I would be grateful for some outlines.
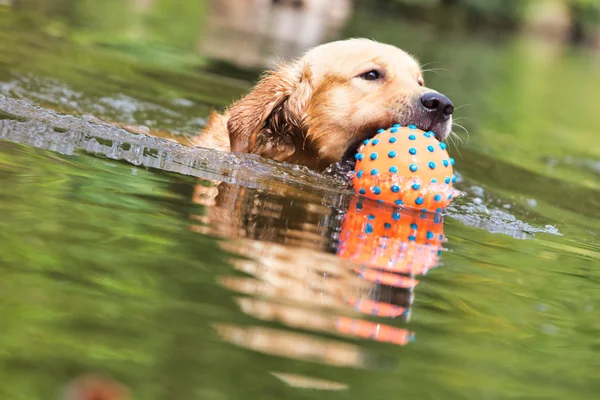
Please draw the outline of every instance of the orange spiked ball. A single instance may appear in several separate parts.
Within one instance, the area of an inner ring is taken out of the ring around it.
[[[440,143],[432,132],[425,132],[413,126],[403,127],[396,125],[386,130],[380,130],[376,136],[365,141],[356,154],[356,164],[353,185],[358,193],[372,199],[397,205],[426,210],[440,212],[450,204],[453,198],[460,193],[452,188],[456,178],[453,171],[454,160],[449,157],[445,143]]]

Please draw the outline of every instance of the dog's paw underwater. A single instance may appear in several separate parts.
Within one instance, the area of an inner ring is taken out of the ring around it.
[[[453,171],[454,159],[450,158],[445,143],[438,141],[433,133],[420,130],[413,126],[403,127],[396,125],[386,130],[381,129],[375,137],[366,140],[355,155],[356,162],[353,186],[359,194],[378,201],[416,209],[439,212],[446,208],[460,192],[452,188],[456,178]]]

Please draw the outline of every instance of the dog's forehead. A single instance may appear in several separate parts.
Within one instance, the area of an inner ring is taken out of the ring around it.
[[[412,75],[416,75],[420,74],[420,67],[416,59],[404,51],[394,46],[381,43],[366,39],[351,39],[342,41],[334,42],[319,46],[311,50],[304,56],[304,60],[310,65],[314,77],[322,77],[329,73],[335,72],[344,73],[362,64],[368,64],[369,62],[386,64],[387,67],[394,67],[400,70],[407,71]]]

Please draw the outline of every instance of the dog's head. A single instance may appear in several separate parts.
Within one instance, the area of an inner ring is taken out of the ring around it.
[[[352,39],[319,46],[294,63],[284,65],[266,74],[251,93],[231,107],[228,128],[232,151],[254,153],[273,159],[306,165],[320,170],[352,153],[365,138],[374,136],[377,130],[398,123],[403,125],[412,124],[423,130],[434,132],[439,140],[444,140],[450,133],[454,108],[449,99],[441,94],[425,87],[421,69],[415,59],[398,48],[364,39]]]

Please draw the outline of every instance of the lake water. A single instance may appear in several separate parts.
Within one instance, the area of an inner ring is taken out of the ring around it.
[[[600,163],[599,127],[600,55],[522,36],[500,38],[460,35],[359,9],[325,26],[307,16],[317,33],[294,41],[278,31],[250,33],[221,26],[226,20],[206,1],[30,1],[0,2],[0,370],[2,399],[55,399],[71,379],[86,373],[106,374],[128,386],[135,399],[389,399],[596,399],[600,390]],[[317,41],[364,35],[405,48],[426,64],[428,85],[450,96],[457,107],[458,137],[448,150],[457,161],[458,189],[466,193],[440,218],[401,211],[400,220],[423,224],[445,239],[434,247],[401,247],[391,272],[407,272],[404,276],[372,268],[390,262],[354,235],[352,221],[372,212],[388,216],[397,211],[358,201],[337,178],[289,165],[184,146],[186,136],[200,131],[211,108],[221,109],[248,90],[262,67],[285,49],[291,56]],[[131,133],[108,122],[136,126],[135,132],[149,130],[162,138]],[[283,13],[275,21],[289,28]]]

